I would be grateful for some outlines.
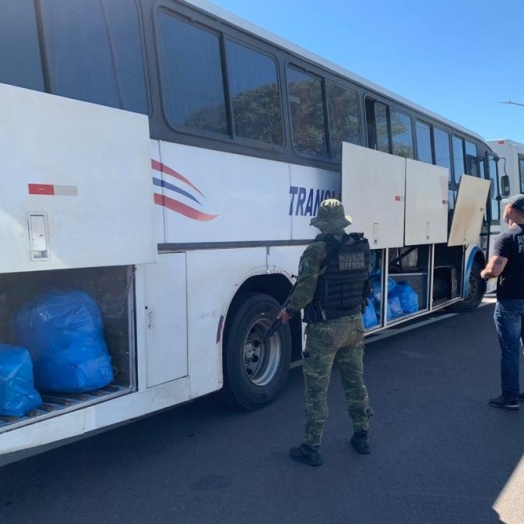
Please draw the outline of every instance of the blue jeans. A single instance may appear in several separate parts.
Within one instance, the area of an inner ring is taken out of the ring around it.
[[[524,299],[515,299],[511,300],[501,300],[497,302],[494,314],[494,319],[501,349],[501,376],[502,392],[506,400],[517,400],[519,393],[519,360],[521,348],[521,339],[524,340]]]

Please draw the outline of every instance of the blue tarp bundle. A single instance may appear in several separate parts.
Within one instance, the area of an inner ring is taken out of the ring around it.
[[[41,406],[42,400],[38,392],[35,390],[33,382],[33,368],[29,352],[25,349],[8,345],[0,344],[0,415],[5,416],[21,417],[28,413],[28,412]]]
[[[418,295],[417,294],[407,281],[402,281],[397,284],[395,291],[399,298],[403,313],[408,314],[413,313],[418,311],[419,307]]]
[[[111,361],[103,335],[103,327],[101,313],[94,299],[83,291],[52,291],[38,297],[21,308],[12,320],[12,329],[18,344],[27,348],[31,354],[34,366],[35,386],[42,391],[77,393],[91,391],[107,385],[113,380]]]
[[[368,297],[366,307],[363,315],[363,319],[364,327],[368,330],[378,325],[378,320],[373,302],[372,297]]]
[[[392,292],[388,293],[388,300],[387,317],[388,321],[398,318],[404,314],[399,297],[396,292],[396,287]]]
[[[393,278],[389,277],[388,284],[387,317],[388,321],[396,319],[403,315],[410,314],[418,311],[419,307],[418,296],[408,282],[404,280],[397,283]],[[381,292],[381,277],[380,270],[374,270],[371,275],[371,287],[374,304],[376,310],[380,310]]]

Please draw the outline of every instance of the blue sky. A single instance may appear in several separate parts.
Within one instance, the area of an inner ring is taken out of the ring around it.
[[[212,0],[215,4],[406,98],[470,129],[487,139],[508,138],[524,143],[524,107],[499,103],[508,100],[524,104],[524,0],[437,0],[323,0]]]

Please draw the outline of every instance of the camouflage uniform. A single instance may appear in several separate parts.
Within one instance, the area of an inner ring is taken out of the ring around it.
[[[363,379],[364,327],[361,313],[335,319],[311,323],[306,328],[306,347],[303,369],[305,384],[305,433],[303,442],[314,449],[319,449],[321,442],[324,423],[328,413],[327,394],[333,363],[337,361],[340,371],[349,413],[353,421],[354,432],[367,431],[369,427],[369,402],[367,390]],[[313,300],[321,270],[321,264],[327,253],[326,242],[315,242],[306,249],[300,260],[297,284],[286,309],[291,316],[296,315]],[[342,237],[344,227],[350,224],[349,217],[342,219],[321,220],[318,216],[310,222],[325,233],[331,233],[336,237]]]

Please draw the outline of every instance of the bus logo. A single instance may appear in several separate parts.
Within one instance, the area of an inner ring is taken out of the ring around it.
[[[341,195],[332,190],[317,189],[297,186],[291,186],[289,191],[290,199],[289,216],[309,216],[313,217],[317,215],[318,208],[323,200],[331,198],[337,198],[341,201]]]
[[[155,204],[162,206],[186,217],[198,221],[210,221],[215,219],[219,215],[210,215],[178,200],[181,196],[190,201],[192,205],[203,206],[198,198],[205,198],[202,192],[191,182],[179,173],[167,166],[155,160],[152,160],[152,170],[172,177],[173,181],[169,182],[153,174],[153,182],[154,186],[164,189],[164,194],[154,192],[154,200]]]

